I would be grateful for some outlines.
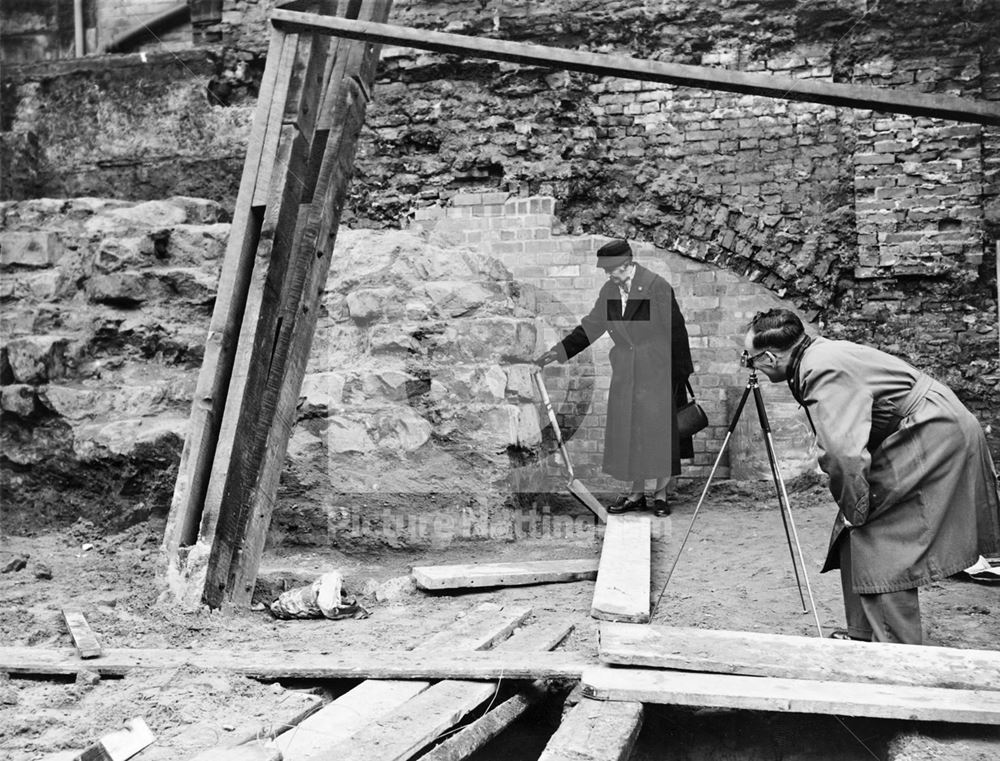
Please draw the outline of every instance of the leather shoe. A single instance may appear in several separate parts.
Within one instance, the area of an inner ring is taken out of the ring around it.
[[[665,499],[654,499],[653,504],[654,516],[661,517],[669,516],[671,513],[671,508],[668,501]]]
[[[647,509],[646,500],[644,493],[634,498],[627,494],[619,497],[613,504],[608,507],[608,514],[617,514],[632,511],[639,511]]]

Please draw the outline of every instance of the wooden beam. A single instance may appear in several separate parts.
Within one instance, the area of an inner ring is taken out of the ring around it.
[[[317,31],[342,37],[462,56],[506,61],[520,64],[661,83],[799,101],[1000,126],[1000,104],[950,96],[752,73],[709,67],[678,64],[461,35],[376,23],[354,21],[278,9],[272,12],[271,20],[275,27],[287,32]]]
[[[483,563],[412,567],[411,573],[418,587],[427,590],[441,590],[480,587],[511,586],[593,579],[597,576],[598,560],[590,558],[543,561],[527,561],[503,563]]]
[[[773,634],[606,623],[600,627],[600,660],[607,664],[757,676],[987,690],[1000,690],[1000,652],[983,650],[861,642]]]
[[[606,525],[591,613],[592,617],[605,620],[638,623],[648,622],[650,617],[651,551],[651,517],[647,515],[611,515]]]
[[[63,608],[62,613],[77,650],[78,654],[81,659],[95,658],[100,656],[102,652],[101,646],[96,636],[89,625],[81,610],[73,608]]]
[[[781,712],[812,713],[897,719],[999,725],[1000,721],[1000,694],[996,691],[970,690],[745,676],[599,666],[586,669],[582,678],[584,695],[598,699]]]
[[[272,34],[260,87],[244,165],[201,367],[199,374],[164,537],[164,546],[168,574],[184,575],[184,559],[179,556],[180,548],[196,543],[220,427],[226,404],[226,392],[228,388],[260,230],[261,214],[251,207],[262,165],[272,160],[262,152],[270,130],[274,125],[270,117],[272,108],[278,109],[290,72],[281,68],[282,52],[288,36],[274,29]],[[213,537],[209,531],[203,540],[210,545]]]
[[[525,713],[528,709],[542,701],[548,694],[547,682],[535,681],[489,711],[483,716],[467,725],[420,757],[420,761],[463,761],[491,741]]]
[[[341,213],[353,167],[356,144],[363,122],[379,56],[379,46],[354,41],[339,49],[323,104],[333,104],[331,123],[322,112],[316,116],[316,142],[324,144],[321,158],[311,151],[309,174],[316,173],[309,203],[300,204],[292,235],[291,258],[283,277],[271,324],[258,323],[260,331],[247,330],[240,341],[256,357],[247,363],[254,376],[241,392],[231,387],[229,393],[240,397],[230,403],[241,408],[231,439],[240,444],[230,457],[217,457],[213,469],[213,482],[225,480],[220,499],[226,506],[227,525],[213,545],[205,582],[205,600],[211,607],[244,607],[249,604],[275,499],[308,359]],[[359,5],[365,17],[381,21],[388,17],[390,0],[374,0]]]
[[[363,682],[335,700],[312,717],[303,722],[294,732],[279,737],[277,741],[286,761],[306,761],[327,755],[326,750],[353,735],[372,722],[388,714],[429,687],[430,681],[381,681],[369,680]],[[505,638],[530,615],[530,609],[521,607],[500,612],[495,605],[482,605],[422,642],[412,652],[417,655],[442,650],[446,652],[482,650]]]
[[[642,726],[643,716],[643,704],[636,702],[605,702],[584,698],[577,703],[567,715],[544,749],[538,761],[625,761],[629,758]]]
[[[407,761],[472,711],[495,695],[499,686],[494,682],[461,681],[448,679],[433,685],[389,714],[375,721],[338,745],[324,749],[323,758],[335,758],[339,761]],[[529,626],[496,647],[502,653],[518,653],[546,651],[558,645],[573,627],[562,623],[547,626]]]
[[[496,679],[577,678],[584,665],[595,662],[593,658],[572,652],[536,653],[501,653],[487,652],[418,654],[401,650],[365,651],[339,650],[335,653],[316,651],[254,651],[252,658],[243,650],[174,649],[106,649],[101,658],[84,664],[73,651],[31,647],[0,647],[0,670],[15,674],[72,675],[84,668],[105,675],[120,676],[136,669],[172,669],[186,666],[230,672],[263,679],[297,678],[314,679]]]

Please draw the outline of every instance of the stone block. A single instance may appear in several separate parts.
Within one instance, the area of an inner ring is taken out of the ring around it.
[[[0,233],[0,266],[5,268],[18,266],[40,268],[51,267],[59,260],[62,250],[61,242],[53,232],[33,231],[5,231]]]
[[[400,452],[411,452],[417,450],[429,441],[432,431],[431,424],[410,407],[402,407],[378,415],[376,424],[379,447]]]
[[[332,416],[327,419],[327,426],[324,436],[328,450],[331,454],[360,453],[369,452],[375,448],[374,442],[363,422],[347,416]]]
[[[349,315],[356,323],[366,323],[374,321],[380,318],[388,318],[401,311],[397,290],[391,286],[379,288],[354,290],[347,295],[346,300]]]
[[[67,360],[69,340],[63,336],[47,335],[34,335],[13,339],[6,346],[8,360],[14,382],[37,385],[65,376],[67,369]]]
[[[144,274],[136,271],[124,271],[107,274],[93,275],[87,282],[84,289],[89,299],[94,302],[123,307],[136,307],[147,299],[147,290]]]
[[[522,399],[536,399],[536,391],[532,375],[533,366],[526,364],[515,364],[507,367],[507,381],[506,392]]]
[[[12,413],[21,417],[28,418],[35,412],[35,390],[33,386],[26,384],[12,384],[4,386],[0,390],[0,407],[3,411]]]
[[[342,404],[345,379],[343,374],[335,372],[309,373],[303,378],[302,387],[300,391],[300,408],[304,412],[316,410],[323,411],[329,411]]]
[[[494,295],[480,284],[466,281],[437,281],[426,283],[423,287],[423,291],[430,303],[433,312],[443,316],[457,317],[469,314],[492,299]]]

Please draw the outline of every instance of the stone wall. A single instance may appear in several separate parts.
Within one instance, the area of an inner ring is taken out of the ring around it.
[[[1000,130],[958,123],[611,79],[386,48],[361,144],[344,225],[391,229],[468,192],[553,197],[558,231],[575,236],[621,236],[747,277],[817,320],[826,335],[865,341],[900,354],[950,383],[988,426],[994,453],[1000,453],[1000,368],[997,353],[995,245],[1000,229]],[[439,30],[830,81],[908,88],[1000,100],[1000,17],[996,0],[969,4],[921,0],[702,3],[528,2],[479,3],[410,1],[393,3],[393,22]],[[18,108],[5,125],[4,145],[27,134],[36,147],[7,192],[35,195],[119,194],[129,198],[158,198],[177,192],[213,197],[231,207],[267,36],[268,1],[226,0],[223,19],[224,45],[209,61],[201,51],[191,57],[123,58],[120,71],[94,67],[71,74],[46,66],[14,68],[6,86]],[[143,90],[150,109],[131,97],[129,83],[155,69],[159,87]],[[74,130],[89,137],[85,145],[60,124],[72,112]]]
[[[326,287],[273,520],[271,542],[422,544],[481,537],[507,538],[538,528],[530,511],[542,509],[594,522],[566,493],[566,474],[532,378],[530,360],[573,327],[590,306],[603,279],[593,256],[605,237],[560,233],[552,198],[468,192],[415,215],[404,230],[341,230]],[[0,204],[0,308],[0,486],[8,531],[84,519],[118,526],[167,510],[229,229],[222,208],[212,201],[175,197],[141,204],[107,199],[37,200]],[[684,479],[703,479],[714,462],[746,377],[737,363],[745,322],[754,311],[780,303],[768,289],[715,266],[636,242],[639,259],[670,280],[688,322],[697,371],[693,383],[712,425],[696,437],[695,458],[685,463]],[[624,486],[601,474],[609,373],[606,337],[565,365],[548,367],[544,375],[578,475],[596,495],[609,499]],[[800,417],[784,391],[764,383],[786,476],[814,468],[805,437],[787,427]],[[717,475],[730,474],[730,455],[740,453],[743,479],[768,477],[759,430],[751,408]]]

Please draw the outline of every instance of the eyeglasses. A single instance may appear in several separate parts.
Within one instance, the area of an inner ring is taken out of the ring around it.
[[[743,352],[740,359],[740,365],[743,367],[755,368],[756,363],[765,356],[769,356],[772,362],[776,362],[776,357],[770,350],[765,350],[751,356],[747,351]]]

